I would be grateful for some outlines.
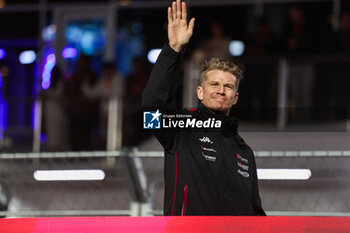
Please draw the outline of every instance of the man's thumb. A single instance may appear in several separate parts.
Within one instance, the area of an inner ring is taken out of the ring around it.
[[[189,23],[189,29],[192,31],[194,27],[195,18],[192,18]]]

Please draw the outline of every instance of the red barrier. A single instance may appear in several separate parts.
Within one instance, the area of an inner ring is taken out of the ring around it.
[[[213,216],[209,217],[83,217],[39,218],[0,219],[0,233],[99,233],[110,233],[123,232],[132,233],[136,232],[149,233],[165,232],[184,233],[212,233],[216,232],[223,233],[229,232],[254,233],[342,233],[350,233],[350,217],[222,217]]]

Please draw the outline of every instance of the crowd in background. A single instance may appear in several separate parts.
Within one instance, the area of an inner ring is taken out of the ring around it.
[[[132,72],[125,78],[121,76],[115,68],[114,63],[110,62],[104,64],[101,77],[99,77],[91,67],[91,62],[88,56],[82,54],[76,62],[76,71],[69,77],[64,77],[62,72],[58,66],[54,67],[51,74],[51,87],[41,93],[44,109],[43,119],[44,125],[43,130],[46,134],[47,140],[45,149],[49,151],[59,151],[70,150],[74,151],[95,150],[104,150],[106,146],[108,109],[109,100],[115,98],[122,102],[124,107],[123,112],[125,119],[125,127],[135,134],[139,128],[136,124],[137,118],[141,94],[147,80],[148,73],[142,60],[138,59],[134,59]],[[131,137],[126,137],[124,144],[128,144],[127,139]]]
[[[258,120],[275,120],[276,113],[270,114],[277,106],[279,78],[280,73],[279,64],[282,58],[287,58],[288,68],[288,84],[287,97],[290,116],[294,119],[302,119],[309,120],[315,117],[316,111],[318,115],[322,110],[311,109],[316,107],[325,108],[344,108],[348,107],[350,100],[346,87],[350,86],[349,79],[350,71],[347,66],[349,59],[345,57],[350,51],[350,10],[342,9],[339,14],[339,18],[329,18],[328,24],[316,17],[301,4],[289,4],[286,10],[282,28],[278,34],[272,27],[271,19],[265,15],[255,18],[253,30],[245,35],[232,35],[227,26],[227,22],[214,21],[206,27],[210,28],[208,39],[199,42],[199,46],[194,51],[191,58],[199,64],[213,56],[217,56],[226,59],[231,59],[237,62],[243,62],[246,70],[245,77],[240,88],[241,92],[238,106],[251,109],[254,113],[244,115],[243,119]],[[243,41],[245,46],[244,53],[238,57],[232,57],[228,49],[230,41],[238,39]]]
[[[243,61],[246,57],[255,58],[255,62],[246,63],[246,80],[242,83],[240,99],[240,106],[254,108],[265,107],[266,109],[276,107],[277,98],[278,72],[275,61],[269,64],[265,59],[272,57],[284,56],[297,57],[290,64],[289,77],[288,106],[292,108],[309,108],[317,105],[326,107],[333,106],[348,107],[349,97],[346,90],[349,83],[348,78],[350,74],[347,63],[342,61],[316,62],[312,59],[299,59],[298,56],[309,55],[350,53],[350,11],[341,11],[337,30],[330,29],[314,34],[315,26],[308,21],[303,8],[299,5],[291,5],[288,9],[288,20],[282,37],[275,35],[269,25],[267,18],[263,17],[256,19],[253,33],[244,37],[245,49],[243,57]],[[144,138],[141,123],[140,97],[149,75],[150,65],[142,58],[135,58],[132,63],[131,73],[126,77],[122,77],[112,62],[104,64],[103,73],[99,75],[93,70],[88,56],[82,54],[77,61],[75,72],[69,77],[64,77],[64,73],[57,65],[52,71],[50,89],[43,91],[40,95],[44,103],[43,130],[46,134],[47,140],[44,150],[51,151],[58,151],[71,150],[75,151],[92,150],[102,150],[106,148],[106,141],[108,102],[110,98],[115,97],[123,101],[123,146],[135,146]],[[189,54],[188,59],[195,61],[198,65],[213,56],[229,59],[238,60],[229,53],[229,44],[232,39],[223,24],[218,21],[213,21],[209,26],[210,36],[198,44]],[[251,117],[258,119],[264,119],[264,114],[258,112]]]

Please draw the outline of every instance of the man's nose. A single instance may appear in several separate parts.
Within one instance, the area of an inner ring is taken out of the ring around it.
[[[224,95],[225,93],[225,87],[223,85],[219,85],[218,88],[217,92],[220,94]]]

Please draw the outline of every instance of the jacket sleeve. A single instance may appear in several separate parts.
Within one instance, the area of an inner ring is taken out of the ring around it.
[[[255,160],[255,159],[253,156],[253,184],[252,201],[254,212],[255,215],[266,216],[266,214],[262,206],[260,197],[258,184],[257,171]],[[253,155],[254,156],[254,153],[252,151]]]
[[[167,112],[173,112],[177,110],[174,96],[175,92],[176,80],[179,75],[179,67],[181,58],[183,53],[178,53],[171,48],[167,43],[163,48],[152,70],[150,77],[144,90],[142,94],[142,109],[151,109],[155,111],[158,109],[160,109],[162,113]],[[155,136],[165,149],[170,149],[174,142],[175,138],[175,132],[165,132],[162,130],[154,130]]]
[[[167,43],[163,48],[152,70],[150,77],[144,90],[142,94],[142,107],[145,108],[153,108],[151,109],[159,108],[163,109],[166,108],[168,109],[176,106],[175,103],[174,94],[177,76],[179,75],[179,61],[182,57],[182,53],[178,53],[171,48]]]

